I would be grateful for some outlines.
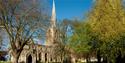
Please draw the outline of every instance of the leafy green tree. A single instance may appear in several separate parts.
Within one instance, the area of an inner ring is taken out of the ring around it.
[[[111,62],[113,63],[117,61],[116,58],[120,56],[118,55],[121,55],[121,51],[122,52],[124,48],[121,43],[124,43],[124,41],[120,41],[124,39],[123,36],[124,38],[125,28],[125,12],[123,8],[124,8],[122,4],[122,0],[96,0],[95,6],[93,8],[89,15],[88,22],[90,26],[92,35],[91,34],[94,45],[95,43],[96,45],[97,54],[98,62],[100,63],[101,59],[101,55],[105,61],[106,59],[106,62],[109,62],[107,63]]]
[[[85,56],[85,57],[88,61],[89,57],[90,54],[89,54],[91,50],[91,46],[90,41],[91,43],[90,39],[91,37],[89,35],[90,31],[89,33],[89,26],[85,23],[87,22],[74,22],[73,25],[73,34],[70,39],[70,47],[80,56],[78,57],[83,56],[81,57]]]

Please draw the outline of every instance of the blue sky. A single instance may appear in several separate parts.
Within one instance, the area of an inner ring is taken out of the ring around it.
[[[84,17],[87,12],[91,9],[93,2],[92,0],[55,0],[56,6],[57,19],[61,20],[66,18],[71,19],[75,18],[73,17],[79,18],[80,18],[80,19]],[[51,6],[52,4],[52,0],[49,0],[50,3],[50,7],[53,7]]]

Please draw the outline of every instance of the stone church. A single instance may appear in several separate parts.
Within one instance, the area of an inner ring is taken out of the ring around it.
[[[52,16],[51,17],[50,26],[47,31],[46,36],[46,41],[45,45],[41,45],[30,43],[29,43],[26,45],[25,46],[19,58],[18,62],[23,63],[40,63],[38,62],[46,63],[55,62],[58,63],[56,62],[61,63],[62,62],[64,58],[63,58],[59,56],[56,56],[55,58],[55,49],[57,45],[58,40],[55,38],[58,38],[56,24],[56,15],[55,4],[54,0],[53,1]],[[11,55],[11,60],[12,62],[13,58]]]

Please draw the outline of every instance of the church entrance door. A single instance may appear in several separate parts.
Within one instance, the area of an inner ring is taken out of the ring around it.
[[[32,63],[32,56],[30,54],[27,59],[27,63]]]

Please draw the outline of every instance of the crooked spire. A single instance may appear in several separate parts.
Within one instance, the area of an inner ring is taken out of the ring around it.
[[[55,5],[55,1],[53,0],[53,4],[52,11],[51,22],[51,26],[54,27],[56,26],[56,12]]]

